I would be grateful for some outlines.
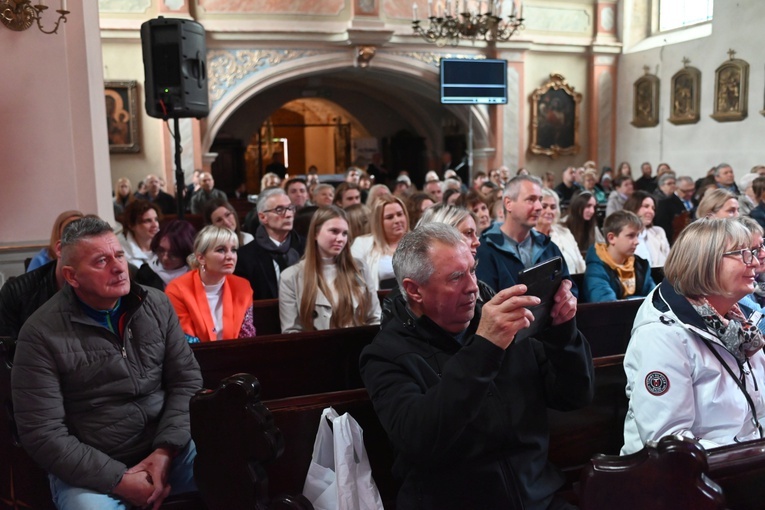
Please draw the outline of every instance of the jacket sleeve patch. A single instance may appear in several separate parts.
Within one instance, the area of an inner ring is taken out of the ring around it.
[[[645,387],[649,393],[655,396],[660,396],[666,393],[670,386],[669,380],[664,373],[657,371],[653,371],[648,374],[645,379]]]

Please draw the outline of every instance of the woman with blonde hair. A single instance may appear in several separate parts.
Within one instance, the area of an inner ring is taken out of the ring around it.
[[[26,272],[32,271],[52,261],[57,259],[56,252],[56,244],[60,241],[64,228],[70,223],[83,217],[83,213],[77,210],[68,210],[59,214],[54,222],[51,233],[48,245],[37,253],[31,260]]]
[[[739,216],[739,206],[737,197],[731,192],[725,189],[719,188],[707,191],[704,195],[697,209],[696,214],[697,218],[705,218],[709,217],[722,218],[734,218]]]
[[[392,195],[384,195],[377,200],[371,216],[371,233],[357,238],[353,241],[351,251],[354,257],[365,262],[374,278],[374,291],[395,286],[395,276],[393,272],[392,257],[401,239],[409,230],[409,218],[404,204],[399,198]]]
[[[233,274],[237,259],[238,239],[235,233],[227,228],[210,225],[199,231],[194,242],[194,252],[187,258],[192,270],[183,275],[172,280],[166,287],[166,292],[179,318],[181,327],[190,343],[252,337],[256,334],[252,312],[253,293],[249,281]]]
[[[299,263],[288,268],[281,275],[279,285],[279,312],[282,333],[323,330],[357,326],[379,324],[380,318],[380,306],[376,291],[372,289],[375,279],[362,261],[354,259],[348,247],[349,229],[346,212],[336,206],[318,208],[309,225],[305,254]]]
[[[123,177],[118,179],[115,184],[114,191],[114,199],[113,203],[115,216],[121,215],[126,207],[135,200],[135,197],[132,190],[130,181],[126,178]]]
[[[705,449],[763,438],[761,422],[765,416],[765,401],[762,394],[765,381],[765,356],[762,351],[765,342],[758,328],[745,316],[737,302],[752,292],[759,265],[760,245],[753,246],[752,234],[738,221],[730,219],[702,218],[685,228],[673,246],[664,266],[665,280],[646,297],[637,314],[624,360],[629,405],[625,422],[622,455],[640,451],[650,441],[658,441],[666,435],[678,435],[698,440]]]
[[[261,184],[260,191],[261,192],[269,188],[278,187],[281,185],[281,178],[276,174],[272,172],[267,172],[269,173],[264,174],[261,180]]]
[[[564,226],[558,223],[560,216],[560,200],[558,194],[554,191],[547,188],[543,188],[541,201],[542,207],[536,226],[536,230],[550,237],[552,241],[559,247],[570,274],[583,274],[586,268],[586,265],[578,246],[577,242],[570,230]]]

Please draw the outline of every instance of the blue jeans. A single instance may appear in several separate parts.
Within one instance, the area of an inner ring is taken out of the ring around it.
[[[78,487],[71,486],[54,476],[49,474],[50,489],[54,503],[59,510],[125,510],[130,507],[128,503],[123,502],[113,496]],[[190,441],[186,448],[173,460],[168,477],[168,482],[172,489],[170,495],[196,491],[197,487],[193,475],[193,465],[196,454],[195,442]]]

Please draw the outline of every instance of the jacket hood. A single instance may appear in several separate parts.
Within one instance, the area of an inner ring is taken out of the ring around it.
[[[673,287],[668,281],[664,279],[645,299],[636,316],[633,326],[633,330],[642,325],[649,323],[656,322],[657,319],[664,324],[669,325],[678,321],[684,327],[713,341],[720,343],[719,339],[708,331],[706,325],[701,317],[685,297],[677,293]]]

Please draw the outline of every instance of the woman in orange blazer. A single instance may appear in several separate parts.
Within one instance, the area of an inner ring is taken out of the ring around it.
[[[235,233],[227,229],[209,225],[199,232],[194,243],[194,253],[189,256],[189,262],[193,270],[169,283],[166,292],[179,318],[181,326],[190,343],[253,337],[255,333],[252,311],[252,291],[249,281],[233,274],[237,258],[238,239]]]

